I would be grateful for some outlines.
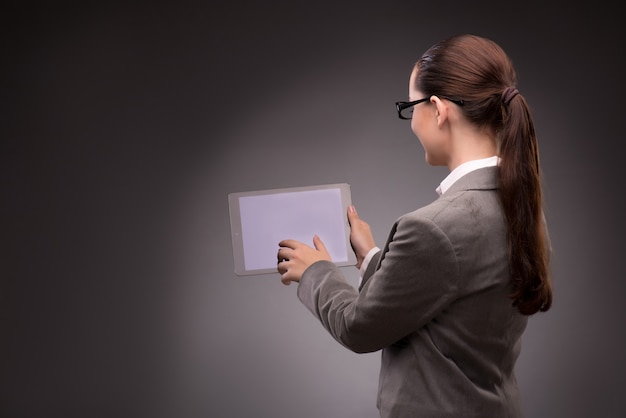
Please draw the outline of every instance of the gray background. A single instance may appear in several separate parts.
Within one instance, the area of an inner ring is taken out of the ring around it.
[[[490,37],[502,45],[518,67],[520,89],[532,107],[540,140],[547,216],[553,238],[555,297],[553,310],[530,319],[517,369],[526,417],[621,417],[625,387],[624,268],[620,259],[624,206],[616,197],[623,186],[623,24],[616,9],[541,2],[392,1],[310,2],[178,2],[93,4],[85,2],[7,5],[3,11],[3,62],[0,155],[0,414],[4,417],[300,417],[374,417],[379,353],[357,355],[336,344],[296,298],[296,286],[283,287],[277,274],[241,278],[234,275],[227,202],[229,192],[341,182],[351,183],[354,202],[381,245],[395,217],[434,200],[434,190],[447,171],[425,165],[422,149],[407,123],[396,118],[394,101],[406,99],[411,65],[430,44],[452,34],[468,32]],[[348,280],[356,284],[357,270],[344,268]]]

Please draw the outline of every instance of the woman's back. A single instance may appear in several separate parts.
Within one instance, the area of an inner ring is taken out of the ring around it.
[[[379,393],[379,406],[382,416],[449,416],[512,417],[519,416],[519,396],[514,375],[514,365],[520,351],[520,339],[527,323],[527,317],[519,313],[508,296],[513,290],[508,267],[506,224],[497,192],[497,167],[478,169],[461,178],[441,198],[429,205],[400,218],[395,229],[398,234],[408,233],[417,224],[432,223],[442,236],[436,241],[447,241],[452,250],[445,259],[433,261],[431,269],[441,266],[441,270],[457,272],[443,276],[433,273],[433,280],[439,280],[437,284],[426,283],[430,278],[417,274],[413,279],[415,288],[427,292],[430,300],[406,301],[408,305],[415,303],[414,309],[423,324],[413,332],[383,350],[383,355]],[[392,237],[392,243],[387,245],[381,256],[381,269],[385,259],[385,252],[394,246]],[[443,263],[454,263],[455,269],[444,268]],[[432,240],[433,236],[423,236],[422,240]]]

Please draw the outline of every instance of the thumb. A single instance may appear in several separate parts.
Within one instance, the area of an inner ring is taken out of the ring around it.
[[[326,252],[327,254],[327,251],[325,245],[319,236],[317,234],[313,236],[313,241],[315,249],[319,251]]]
[[[347,213],[348,220],[351,225],[353,221],[359,219],[359,218],[358,214],[354,205],[350,205],[348,208],[348,215]]]

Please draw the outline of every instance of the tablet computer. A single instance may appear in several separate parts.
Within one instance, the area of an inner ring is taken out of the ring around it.
[[[278,243],[285,239],[294,239],[313,246],[313,237],[316,233],[324,243],[334,263],[338,266],[356,265],[356,258],[349,242],[350,229],[347,217],[347,210],[351,202],[350,186],[346,183],[319,185],[232,193],[228,195],[235,274],[241,276],[273,273],[277,273],[277,259]]]

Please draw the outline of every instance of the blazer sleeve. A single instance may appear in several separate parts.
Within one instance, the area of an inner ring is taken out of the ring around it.
[[[298,287],[298,297],[337,341],[355,352],[370,352],[379,350],[397,341],[423,326],[446,307],[454,298],[458,287],[459,269],[453,246],[441,229],[429,219],[408,215],[401,218],[394,224],[384,249],[380,253],[375,272],[365,278],[364,283],[359,292],[345,280],[339,269],[332,262],[320,261],[310,266],[304,273]]]

